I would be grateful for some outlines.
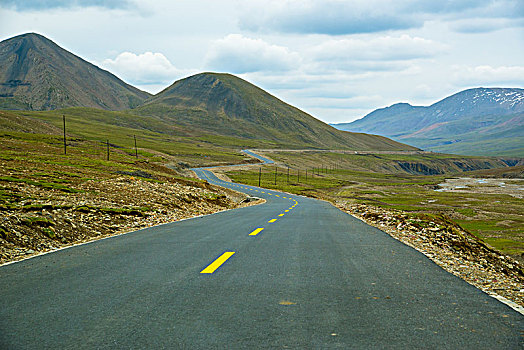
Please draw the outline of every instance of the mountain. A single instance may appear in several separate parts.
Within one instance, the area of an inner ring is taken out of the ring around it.
[[[395,104],[389,107],[375,110],[361,119],[352,122],[332,125],[342,130],[371,133],[388,137],[431,151],[473,155],[524,156],[524,89],[516,88],[476,88],[462,91],[446,98],[428,107],[413,106],[406,103]]]
[[[49,110],[74,106],[78,106],[100,108],[108,110],[120,110],[135,107],[152,95],[127,84],[109,72],[101,69],[60,47],[50,40],[38,34],[32,33],[27,33],[0,42],[0,109]]]
[[[248,139],[261,139],[274,141],[277,145],[295,148],[337,148],[361,150],[413,150],[414,148],[383,137],[339,131],[304,112],[282,101],[250,83],[233,75],[216,73],[202,73],[178,81],[146,101],[131,113],[154,116],[163,120],[169,120],[196,135],[204,133]]]
[[[125,110],[125,123],[131,125],[140,124],[140,128],[181,137],[196,137],[220,144],[249,144],[270,147],[308,148],[332,148],[363,150],[415,150],[416,148],[379,136],[340,131],[320,121],[300,110],[284,102],[246,81],[229,74],[202,73],[178,81],[158,94],[153,96],[125,83],[109,72],[101,69],[60,47],[50,40],[38,34],[27,33],[0,42],[0,110],[32,110],[37,111],[61,109],[62,113],[70,113],[69,107],[86,107],[112,111]],[[94,118],[109,123],[119,124],[123,118],[112,119],[116,114],[81,111],[85,118]]]

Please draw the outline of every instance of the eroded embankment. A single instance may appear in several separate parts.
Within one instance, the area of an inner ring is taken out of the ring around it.
[[[187,218],[239,207],[246,198],[243,194],[201,182],[177,181],[173,180],[164,182],[130,176],[116,176],[111,178],[84,181],[76,185],[70,185],[71,192],[64,192],[57,189],[45,188],[26,182],[2,181],[3,193],[9,193],[18,198],[24,198],[20,201],[13,201],[12,205],[2,207],[0,211],[0,264],[25,258],[32,255],[53,250],[67,246],[136,230],[143,228]]]

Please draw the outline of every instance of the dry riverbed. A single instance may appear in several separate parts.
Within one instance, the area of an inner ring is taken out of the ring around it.
[[[473,178],[461,177],[459,178],[454,178],[446,179],[444,183],[439,183],[440,188],[435,191],[444,192],[492,194],[505,194],[520,199],[524,198],[524,179],[491,178]]]

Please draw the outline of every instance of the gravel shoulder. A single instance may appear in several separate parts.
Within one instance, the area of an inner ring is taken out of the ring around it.
[[[342,201],[335,203],[337,207],[372,226],[376,227],[405,244],[421,252],[444,269],[494,297],[500,296],[514,303],[511,307],[524,314],[524,272],[521,265],[516,261],[496,251],[475,237],[444,217],[434,217],[425,219],[413,219],[406,213],[364,205],[351,205]]]

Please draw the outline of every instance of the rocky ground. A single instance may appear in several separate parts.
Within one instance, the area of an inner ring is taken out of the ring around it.
[[[446,179],[444,183],[439,184],[440,188],[436,191],[448,192],[463,193],[498,194],[506,194],[520,199],[524,198],[524,179],[491,178],[475,178],[462,177],[458,178],[454,178]]]
[[[376,227],[389,234],[396,239],[408,245],[421,252],[443,268],[489,294],[501,296],[519,305],[522,313],[524,311],[524,270],[518,262],[507,256],[501,254],[455,224],[444,216],[413,217],[406,213],[364,205],[349,204],[340,200],[336,205],[341,209],[371,225]]]
[[[75,244],[182,219],[216,212],[242,206],[247,197],[236,192],[219,188],[202,182],[178,181],[160,181],[128,175],[121,175],[103,179],[88,180],[70,187],[76,192],[68,193],[55,189],[43,189],[30,183],[12,182],[2,182],[4,193],[10,193],[23,199],[12,206],[0,208],[0,263],[22,259],[32,255]]]

